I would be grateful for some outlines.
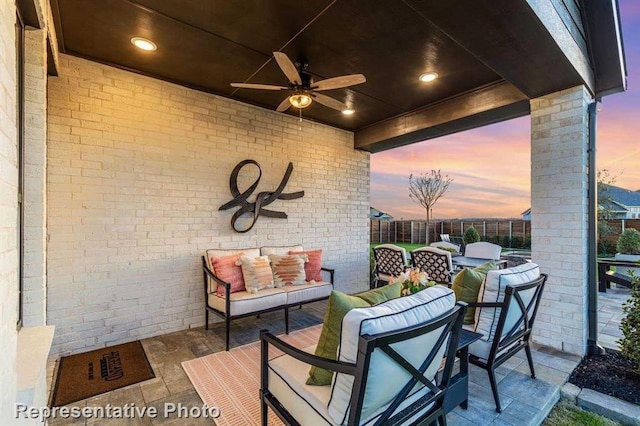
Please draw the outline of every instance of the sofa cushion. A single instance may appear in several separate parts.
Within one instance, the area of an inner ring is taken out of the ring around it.
[[[434,286],[409,296],[397,298],[369,308],[353,309],[346,314],[342,322],[342,331],[340,340],[339,361],[356,362],[360,335],[373,335],[394,331],[424,323],[450,311],[455,305],[455,296],[453,291],[443,286]],[[383,411],[393,398],[409,379],[410,375],[377,348],[371,356],[371,363],[368,370],[367,382],[363,405],[361,422],[365,423]],[[347,417],[354,377],[338,372],[334,381],[328,409],[330,417],[337,423],[344,423]],[[415,366],[424,360],[426,348],[432,347],[440,334],[436,331],[424,334],[395,345],[394,349]],[[432,364],[428,366],[425,375],[429,380],[433,379],[440,365],[445,348],[443,346]],[[413,395],[417,398],[424,396],[430,391],[421,385],[415,387]]]
[[[230,315],[235,316],[277,307],[286,304],[287,296],[285,292],[281,289],[272,288],[262,290],[256,293],[251,293],[244,291],[230,294]],[[209,305],[219,311],[226,312],[225,299],[214,293],[209,295],[208,299]]]
[[[268,257],[271,263],[271,267],[273,274],[274,283],[275,287],[282,287],[286,285],[305,285],[306,283],[305,264],[308,259],[307,255],[269,255]]]
[[[292,305],[299,303],[303,303],[310,300],[320,299],[328,297],[333,289],[333,284],[326,282],[314,282],[298,286],[285,286],[281,288],[287,293],[287,304]]]
[[[245,254],[241,252],[232,255],[212,258],[213,271],[218,278],[230,284],[230,293],[233,293],[246,290],[241,267],[236,264],[237,260]],[[217,294],[223,298],[225,293],[226,292],[224,286],[220,285],[217,288]]]
[[[246,291],[252,293],[256,293],[261,290],[274,287],[273,274],[270,265],[269,258],[266,256],[260,256],[253,258],[244,256],[237,259],[237,264],[241,266],[245,285]]]
[[[306,281],[314,281],[318,282],[324,280],[321,273],[322,261],[322,250],[318,250],[298,251],[289,251],[288,253],[291,255],[299,255],[306,254],[308,257],[308,261],[304,265],[306,277]]]
[[[248,257],[256,257],[260,255],[260,250],[257,248],[246,248],[244,249],[209,249],[205,251],[205,260],[208,268],[213,272],[214,270],[212,262],[214,258],[217,258],[236,254],[242,252]],[[216,292],[217,288],[217,283],[209,278],[208,281],[208,292],[211,293]]]
[[[339,291],[331,291],[324,318],[323,327],[318,342],[315,355],[334,360],[337,359],[337,348],[339,343],[340,337],[341,322],[346,313],[355,308],[370,307],[369,303],[358,297],[345,294]],[[309,372],[309,378],[306,383],[309,385],[321,386],[330,384],[333,376],[333,372],[313,366],[312,366]]]
[[[490,303],[502,302],[504,299],[506,286],[526,283],[534,280],[540,276],[540,271],[538,265],[534,263],[527,263],[513,268],[498,270],[492,270],[488,272],[484,285],[478,297],[478,301]],[[476,309],[477,317],[476,327],[475,331],[484,335],[483,339],[487,341],[492,341],[494,336],[500,314],[500,309],[496,308],[480,307]],[[508,328],[508,324],[504,326]]]
[[[271,255],[287,255],[291,251],[297,251],[295,252],[303,251],[303,247],[300,245],[292,245],[290,246],[265,246],[260,248],[260,255],[266,256]]]

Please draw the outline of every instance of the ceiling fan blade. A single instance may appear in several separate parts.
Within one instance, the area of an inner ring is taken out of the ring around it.
[[[362,74],[354,74],[350,75],[347,75],[335,77],[319,81],[314,83],[312,87],[316,90],[327,90],[341,88],[355,85],[360,84],[366,82],[366,77]]]
[[[321,104],[333,109],[340,111],[344,110],[349,109],[347,105],[335,99],[325,95],[318,93],[312,93],[311,95],[314,100]]]
[[[240,83],[231,83],[232,87],[249,89],[270,90],[286,90],[289,88],[282,86],[270,85],[262,84]]]
[[[288,97],[282,101],[276,109],[276,111],[281,112],[283,112],[287,110],[291,105],[291,104]]]
[[[274,57],[279,66],[290,82],[299,85],[303,82],[302,81],[300,75],[296,67],[285,53],[279,52],[273,52]]]

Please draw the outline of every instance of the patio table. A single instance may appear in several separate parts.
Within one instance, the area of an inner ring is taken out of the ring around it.
[[[462,256],[458,256],[456,257],[452,257],[452,263],[455,269],[474,268],[483,264],[491,260],[491,259],[474,258],[470,257]],[[506,268],[507,264],[507,260],[500,259],[498,260],[494,260],[499,270]]]

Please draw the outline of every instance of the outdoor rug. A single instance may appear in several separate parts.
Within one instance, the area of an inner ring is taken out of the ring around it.
[[[52,399],[52,406],[61,406],[156,377],[139,340],[129,343],[103,348],[88,352],[62,357],[59,362]]]
[[[220,418],[215,419],[216,425],[223,426],[260,425],[261,413],[259,394],[260,384],[260,340],[253,343],[181,363],[184,369],[202,400],[209,407],[218,407],[220,411]],[[322,323],[315,326],[292,332],[288,335],[278,336],[283,340],[292,345],[299,348],[305,348],[316,344],[322,328]],[[282,424],[273,411],[269,409],[269,425],[278,425]],[[275,348],[269,347],[270,360],[283,353]]]

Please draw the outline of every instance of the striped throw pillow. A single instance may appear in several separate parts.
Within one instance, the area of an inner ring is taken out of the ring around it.
[[[270,266],[269,258],[266,256],[260,256],[253,258],[242,256],[235,263],[241,267],[244,280],[246,291],[250,293],[256,293],[260,290],[274,287],[272,270]]]

